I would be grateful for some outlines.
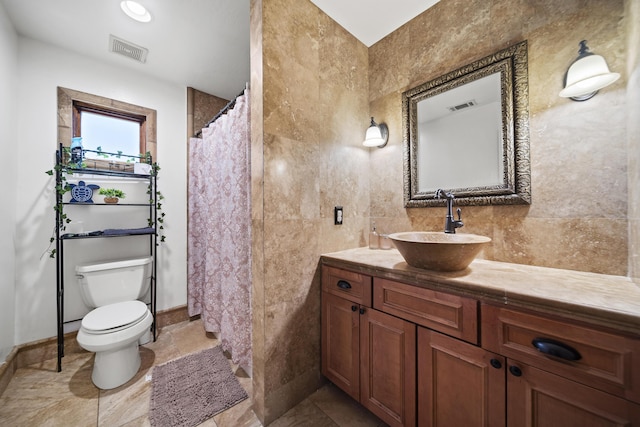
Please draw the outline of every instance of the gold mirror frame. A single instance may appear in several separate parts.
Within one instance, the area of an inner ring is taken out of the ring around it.
[[[420,101],[497,72],[500,73],[502,108],[502,133],[504,176],[501,185],[482,187],[454,188],[445,188],[455,194],[456,205],[506,205],[531,203],[531,178],[529,148],[528,56],[527,49],[527,42],[523,41],[421,85],[403,92],[402,99],[404,165],[404,204],[406,208],[443,206],[446,201],[437,199],[434,192],[418,192],[417,137],[417,105]]]

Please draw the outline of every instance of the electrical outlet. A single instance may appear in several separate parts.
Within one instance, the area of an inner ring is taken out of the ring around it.
[[[343,223],[343,210],[342,206],[335,206],[334,209],[334,224],[337,225],[342,225]]]

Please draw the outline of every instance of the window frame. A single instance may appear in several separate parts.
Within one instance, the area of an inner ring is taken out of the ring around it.
[[[62,143],[63,147],[70,147],[72,136],[80,136],[80,113],[84,111],[111,116],[112,117],[135,121],[141,123],[140,134],[140,153],[122,153],[126,155],[138,156],[150,152],[153,162],[157,162],[156,121],[157,114],[155,110],[123,102],[62,87],[58,87],[58,142]],[[126,170],[126,167],[133,167],[125,161],[104,160],[92,160],[91,168],[100,169],[113,169]]]

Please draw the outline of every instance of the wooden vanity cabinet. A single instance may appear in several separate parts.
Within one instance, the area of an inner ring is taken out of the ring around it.
[[[476,346],[425,328],[418,329],[418,426],[473,426],[504,427],[506,422],[505,415],[505,358]]]
[[[392,426],[416,426],[416,325],[401,319],[367,307],[360,319],[360,388],[360,403],[388,424]]]
[[[323,266],[322,274],[322,373],[331,381],[388,424],[392,426],[415,426],[416,420],[416,367],[416,328],[414,324],[371,308],[372,277],[354,272]]]
[[[640,426],[640,338],[530,311],[490,304],[480,304],[477,300],[419,286],[323,266],[322,275],[322,371],[324,375],[389,424],[395,426],[447,426],[530,427]]]
[[[373,304],[376,309],[457,338],[474,344],[478,344],[478,303],[475,299],[463,297],[391,280],[375,277],[374,281]]]
[[[326,377],[356,400],[360,399],[360,310],[371,305],[371,291],[372,277],[331,267],[322,267],[322,339],[321,371]]]
[[[482,320],[482,347],[507,357],[506,381],[507,401],[507,426],[554,426],[571,427],[594,426],[640,426],[640,407],[638,394],[640,382],[640,340],[563,320],[486,304],[481,306]],[[534,346],[534,340],[541,349]]]
[[[553,427],[640,426],[640,405],[565,378],[511,359],[507,359],[507,426],[512,427]]]
[[[348,300],[323,291],[322,296],[322,346],[321,367],[323,375],[353,398],[359,401],[360,395],[360,352],[359,348],[360,322],[359,305]]]

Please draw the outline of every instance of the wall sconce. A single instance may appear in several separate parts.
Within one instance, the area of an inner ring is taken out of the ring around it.
[[[375,147],[382,148],[387,144],[388,140],[388,128],[386,124],[382,123],[376,124],[373,117],[371,117],[371,123],[369,127],[366,132],[365,141],[364,139],[363,145],[367,147]]]
[[[579,44],[579,55],[566,72],[564,78],[564,89],[558,94],[562,97],[569,98],[576,101],[584,101],[593,97],[599,90],[613,83],[620,77],[620,73],[611,73],[604,58],[589,51],[586,40],[582,40]]]

